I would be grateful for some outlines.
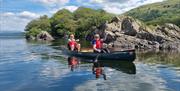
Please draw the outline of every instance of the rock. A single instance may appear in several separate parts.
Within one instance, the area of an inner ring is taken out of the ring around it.
[[[180,51],[180,41],[176,42],[166,42],[160,45],[160,49],[165,50],[163,49],[172,50]]]
[[[165,25],[168,29],[173,30],[177,30],[175,31],[180,32],[180,28],[174,24],[170,23],[165,23]]]
[[[159,48],[159,43],[155,41],[150,41],[142,39],[137,38],[132,36],[124,35],[122,37],[118,37],[116,41],[114,42],[114,46],[125,49],[128,49],[126,48],[131,49],[135,48],[142,49],[154,49]]]
[[[117,32],[115,32],[115,36],[118,37],[122,36],[124,34]]]
[[[134,21],[135,20],[131,20],[133,19],[126,17],[128,18],[123,19],[122,24],[122,29],[126,35],[128,35],[135,36],[137,33],[139,29],[138,23],[137,25]]]
[[[29,40],[35,40],[36,38],[34,36],[30,35],[31,36],[26,36],[26,39]]]
[[[119,17],[115,16],[111,21],[111,23],[114,22],[118,23],[120,21]]]
[[[163,25],[156,28],[155,30],[157,33],[159,35],[165,39],[171,41],[175,41],[180,40],[180,28],[179,27],[175,25],[170,23],[167,23]]]
[[[130,17],[122,16],[124,17],[115,17],[109,22],[107,22],[103,24],[98,27],[94,27],[89,30],[90,32],[87,36],[86,38],[89,40],[92,40],[95,33],[96,35],[96,33],[100,34],[101,38],[104,38],[106,34],[107,36],[107,38],[106,43],[111,44],[112,44],[116,47],[124,49],[134,48],[143,49],[180,49],[180,28],[177,26],[173,24],[169,23],[167,23],[161,26],[158,26],[156,29],[152,30],[139,21]]]
[[[42,31],[37,35],[36,39],[38,40],[42,40],[51,41],[55,39],[46,31]]]
[[[138,38],[147,40],[152,41],[156,41],[160,43],[163,43],[166,39],[160,36],[146,32],[142,33],[137,33],[136,37]]]
[[[109,31],[105,31],[105,33],[111,35],[109,36],[115,37],[115,34],[113,32]]]

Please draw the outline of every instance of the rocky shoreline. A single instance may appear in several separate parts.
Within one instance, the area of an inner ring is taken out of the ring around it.
[[[27,36],[26,34],[26,38],[27,40],[31,40],[44,41],[51,41],[55,39],[51,36],[53,35],[51,35],[46,31],[42,31],[38,34],[36,35],[38,36],[31,36],[33,35]]]
[[[93,35],[96,33],[101,34],[99,35],[103,38],[107,33],[107,38],[106,42],[107,44],[111,44],[115,47],[121,48],[124,49],[130,48],[143,49],[156,49],[165,50],[163,49],[170,50],[176,50],[180,51],[180,28],[177,26],[173,24],[169,23],[167,23],[161,26],[156,26],[155,30],[148,27],[140,21],[131,17],[127,16],[120,16],[118,17],[114,17],[111,21],[101,25],[97,27],[93,27],[88,31],[91,32],[87,34],[86,38],[87,40],[91,40],[93,39]]]

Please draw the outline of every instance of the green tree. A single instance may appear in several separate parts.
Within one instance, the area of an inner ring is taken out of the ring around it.
[[[75,23],[76,23],[73,19],[73,14],[69,11],[65,9],[61,9],[63,10],[60,10],[51,17],[52,32],[53,35],[59,37],[59,36],[62,37],[65,33],[74,32],[76,30],[76,26]]]
[[[96,10],[95,10],[88,8],[82,7],[80,7],[74,12],[73,13],[65,9],[60,10],[55,13],[51,18],[46,17],[48,16],[43,16],[37,19],[33,20],[30,22],[28,24],[25,29],[25,31],[32,31],[30,32],[26,32],[29,34],[35,35],[33,34],[38,32],[36,31],[40,31],[42,30],[47,31],[53,35],[53,37],[61,38],[64,34],[68,34],[72,33],[76,34],[76,37],[84,37],[88,31],[92,26],[98,26],[106,21],[111,19],[114,15],[110,14],[105,11],[100,9]],[[34,28],[33,29],[33,30],[30,29]],[[33,32],[35,33],[30,33]]]
[[[26,28],[25,26],[25,31],[29,31],[33,28],[41,29],[41,30],[50,32],[51,30],[51,25],[48,17],[46,16],[48,15],[43,15],[45,16],[41,16],[40,18],[33,20],[27,24]]]

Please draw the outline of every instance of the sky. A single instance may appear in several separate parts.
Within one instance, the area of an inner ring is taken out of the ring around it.
[[[64,8],[69,10],[72,12],[76,10],[79,7],[84,6],[82,7],[87,7],[95,9],[103,9],[108,12],[111,13],[117,14],[118,15],[123,13],[129,10],[137,7],[143,5],[151,3],[160,2],[164,0],[0,0],[0,31],[24,31],[25,25],[26,27],[27,23],[34,19],[35,19],[42,15],[47,15],[50,17],[56,12],[59,10]]]

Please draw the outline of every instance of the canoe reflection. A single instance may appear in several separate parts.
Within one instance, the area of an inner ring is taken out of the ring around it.
[[[88,63],[93,64],[92,67],[92,72],[95,76],[95,78],[98,78],[103,77],[105,81],[106,79],[106,73],[104,69],[105,67],[109,67],[110,68],[115,69],[124,73],[129,74],[136,74],[136,67],[134,63],[133,62],[119,61],[113,61],[113,62],[109,60],[110,61],[103,61],[99,60],[96,62],[93,60],[89,60],[81,59],[74,57],[69,57],[68,60],[68,64],[72,72],[73,70],[74,72],[74,68],[75,69],[80,65],[86,64]]]
[[[132,62],[126,62],[122,61],[124,62],[120,61],[122,62],[100,62],[102,66],[107,67],[109,67],[120,71],[124,73],[131,74],[136,74],[136,67],[134,63]]]

